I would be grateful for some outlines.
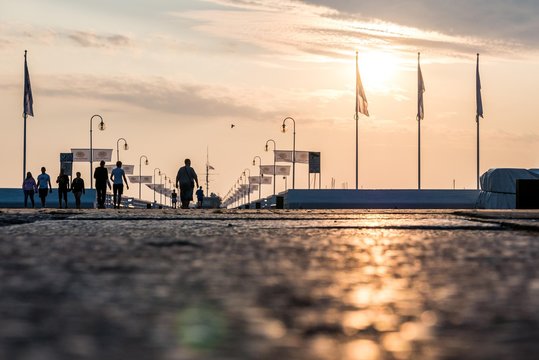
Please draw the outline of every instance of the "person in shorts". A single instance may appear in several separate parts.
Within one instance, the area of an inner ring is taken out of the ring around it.
[[[39,196],[41,201],[41,205],[43,208],[46,207],[46,198],[49,193],[52,193],[52,187],[50,179],[50,177],[46,172],[46,168],[42,166],[41,170],[41,174],[37,177],[37,184]]]
[[[113,182],[113,198],[114,208],[119,209],[121,202],[121,197],[123,193],[124,181],[127,189],[129,189],[127,179],[125,175],[125,171],[121,168],[122,166],[122,162],[117,160],[116,164],[116,168],[111,171],[111,176],[110,178]]]

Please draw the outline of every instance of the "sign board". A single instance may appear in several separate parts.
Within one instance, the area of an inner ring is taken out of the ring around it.
[[[73,154],[71,153],[60,153],[60,168],[64,170],[64,174],[69,175],[67,176],[72,176],[72,172]]]
[[[73,176],[72,171],[73,166],[73,162],[61,162],[60,164],[60,168],[63,169],[65,175],[72,176]]]
[[[113,149],[92,149],[93,155],[92,161],[97,162],[104,161],[107,162],[111,162]],[[73,162],[90,162],[90,150],[82,148],[78,149],[73,148],[71,151],[73,155]]]
[[[320,173],[320,167],[321,153],[319,152],[309,152],[309,173]]]
[[[73,162],[73,153],[60,153],[60,162]]]
[[[139,183],[150,184],[154,181],[153,180],[151,175],[147,176],[134,176],[132,175],[127,177],[131,183]]]
[[[274,153],[275,162],[293,162],[293,152],[288,150],[275,150]],[[295,162],[298,163],[302,163],[307,164],[309,160],[309,152],[307,151],[295,151]]]
[[[122,168],[124,171],[126,175],[133,175],[134,173],[134,167],[136,166],[132,165],[122,164]],[[104,165],[108,169],[109,175],[113,169],[117,167],[116,166],[115,164]]]

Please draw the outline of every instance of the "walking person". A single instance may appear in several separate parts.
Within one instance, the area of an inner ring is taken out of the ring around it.
[[[77,209],[81,209],[81,198],[82,194],[85,194],[85,188],[84,181],[81,177],[81,173],[80,172],[76,172],[76,177],[72,182],[71,186],[71,190],[75,198],[76,206]]]
[[[181,167],[178,171],[175,184],[178,189],[179,186],[180,192],[181,208],[185,209],[189,208],[189,203],[193,200],[193,196],[194,184],[196,181],[196,186],[199,186],[198,182],[198,178],[195,170],[191,166],[191,160],[186,158],[184,162],[185,166]]]
[[[95,168],[94,173],[95,185],[97,197],[98,209],[105,209],[106,193],[107,185],[111,191],[111,186],[108,175],[108,171],[105,165],[105,161],[102,160],[100,163],[100,166]]]
[[[196,192],[197,200],[197,208],[202,208],[203,199],[204,197],[204,193],[201,185]]]
[[[175,209],[177,208],[177,194],[175,190],[173,190],[171,194],[171,196],[172,208]]]
[[[122,166],[122,162],[117,160],[116,165],[117,167],[111,171],[111,176],[110,178],[113,182],[113,196],[114,208],[120,209],[121,197],[123,193],[123,189],[124,185],[123,181],[125,181],[126,187],[129,190],[127,179],[125,175],[125,171],[121,168]]]
[[[41,170],[41,174],[37,177],[37,184],[39,196],[41,201],[41,205],[43,208],[46,207],[46,198],[49,193],[52,193],[52,187],[50,179],[50,177],[46,172],[46,168],[42,166]]]
[[[69,190],[69,179],[68,175],[66,175],[64,170],[65,169],[61,168],[60,173],[56,180],[56,182],[58,185],[58,189],[59,207],[61,210],[62,206],[62,199],[64,200],[65,208],[67,208],[67,194]]]
[[[26,209],[27,205],[28,198],[30,198],[32,207],[33,208],[35,207],[34,194],[38,191],[37,188],[37,184],[31,173],[32,172],[27,172],[27,175],[22,185],[22,188],[24,192],[24,206]]]

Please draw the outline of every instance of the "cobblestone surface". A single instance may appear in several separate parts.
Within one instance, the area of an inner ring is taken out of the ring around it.
[[[360,359],[365,360],[400,359],[537,359],[539,350],[539,212],[361,211],[193,211],[152,210],[60,211],[0,210],[0,359],[45,360],[70,359]]]

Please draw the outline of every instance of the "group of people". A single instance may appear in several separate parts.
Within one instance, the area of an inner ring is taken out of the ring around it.
[[[129,186],[121,161],[116,161],[116,167],[111,172],[110,179],[108,174],[108,170],[105,166],[105,161],[101,161],[99,167],[95,168],[94,176],[98,208],[103,210],[105,207],[107,186],[111,190],[111,185],[110,181],[112,181],[113,201],[114,208],[120,208],[123,193],[124,183],[128,190]],[[204,196],[202,188],[199,184],[197,175],[194,169],[192,168],[190,159],[185,159],[184,164],[178,171],[175,184],[180,190],[181,209],[188,209],[190,203],[193,199],[195,184],[196,182],[197,189],[196,193],[197,199],[197,207],[201,209]],[[48,194],[52,193],[52,188],[50,176],[46,172],[46,168],[42,166],[41,173],[35,181],[30,171],[28,172],[22,186],[24,194],[24,203],[25,209],[28,205],[29,198],[33,209],[35,207],[34,194],[38,192],[42,207],[46,207],[46,199]],[[56,181],[58,185],[58,190],[59,208],[68,208],[67,193],[72,192],[75,198],[76,208],[80,210],[81,204],[81,197],[85,192],[85,186],[80,172],[76,172],[76,177],[70,182],[69,176],[65,174],[64,169],[61,169]],[[172,203],[172,207],[176,209],[177,201],[177,194],[174,189],[171,195]]]
[[[41,173],[37,178],[37,182],[33,177],[31,172],[27,172],[25,180],[23,182],[22,187],[24,194],[24,208],[28,207],[28,201],[30,198],[31,208],[35,207],[34,193],[38,193],[42,207],[46,207],[46,199],[48,194],[52,193],[52,187],[50,177],[46,172],[46,167],[41,167]],[[84,181],[81,177],[81,173],[77,171],[76,176],[71,183],[69,177],[65,174],[64,169],[61,169],[56,181],[58,185],[58,190],[59,208],[62,208],[62,199],[63,201],[63,207],[67,208],[67,193],[72,192],[75,198],[76,208],[80,209],[81,205],[81,197],[85,192],[85,188]]]

